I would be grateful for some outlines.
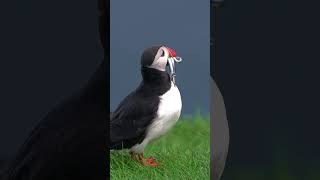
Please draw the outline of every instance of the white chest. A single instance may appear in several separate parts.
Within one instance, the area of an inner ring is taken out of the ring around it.
[[[178,87],[176,85],[175,87],[173,83],[172,82],[170,90],[166,92],[166,93],[159,97],[160,101],[157,113],[157,117],[154,119],[152,123],[148,128],[146,139],[148,141],[150,141],[159,137],[164,134],[175,125],[179,118],[181,113],[182,104],[181,97]]]
[[[146,137],[145,138],[141,144],[137,144],[131,148],[132,151],[138,153],[142,153],[144,149],[145,146],[151,141],[161,136],[167,132],[167,131],[173,127],[178,120],[180,116],[182,105],[181,96],[179,91],[177,87],[172,83],[171,82],[171,87],[169,91],[159,97],[160,101],[157,113],[157,117],[156,117],[148,128],[146,133]]]

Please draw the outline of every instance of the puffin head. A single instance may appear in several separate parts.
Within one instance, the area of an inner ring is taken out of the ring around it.
[[[166,46],[161,45],[157,46],[153,46],[146,49],[144,51],[141,58],[141,65],[142,67],[151,68],[155,69],[159,71],[166,71],[166,67],[168,66],[169,67],[171,80],[175,83],[175,75],[176,77],[175,68],[175,62],[179,63],[179,62],[183,61],[181,57],[177,57],[177,55],[176,51],[171,48],[170,48]]]

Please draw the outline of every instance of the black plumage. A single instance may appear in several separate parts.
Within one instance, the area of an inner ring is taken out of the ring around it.
[[[148,68],[142,66],[141,70],[143,80],[137,89],[131,93],[121,102],[117,108],[113,113],[110,123],[110,149],[116,149],[129,148],[138,143],[140,144],[145,137],[146,130],[156,116],[160,100],[159,97],[169,90],[171,86],[169,74],[166,72],[160,71],[156,69]],[[147,61],[145,60],[146,56],[142,55],[142,65]],[[154,53],[150,52],[150,57],[148,52],[147,58],[149,58],[155,55]],[[156,49],[151,49],[152,52]],[[146,49],[149,51],[150,49]]]
[[[150,66],[152,64],[157,53],[157,52],[161,46],[162,45],[157,45],[159,46],[153,46],[145,49],[141,57],[141,66],[143,67]]]

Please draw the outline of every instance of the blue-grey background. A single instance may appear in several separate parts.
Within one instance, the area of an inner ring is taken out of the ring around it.
[[[144,49],[155,44],[164,44],[176,50],[177,54],[183,58],[183,62],[177,65],[177,82],[181,93],[183,104],[183,108],[182,112],[185,114],[192,114],[199,110],[204,115],[209,114],[209,97],[210,33],[210,10],[209,1],[177,0],[174,1],[168,0],[157,1],[153,0],[141,0],[137,1],[127,0],[111,0],[111,27],[110,31],[111,35],[110,48],[111,55],[110,62],[111,73],[110,82],[111,87],[110,90],[111,101],[110,107],[113,112],[122,99],[137,87],[141,81],[140,66],[140,57]]]
[[[98,17],[97,0],[91,0],[82,1],[72,0],[40,1],[27,1],[19,0],[17,1],[0,1],[0,80],[1,84],[0,93],[0,162],[14,157],[16,153],[32,130],[55,106],[81,89],[92,76],[102,62],[103,52],[100,42],[98,27]]]

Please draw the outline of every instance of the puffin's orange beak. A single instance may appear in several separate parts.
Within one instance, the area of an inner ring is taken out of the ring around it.
[[[170,57],[176,57],[177,54],[176,51],[171,48],[167,47],[166,48],[169,52]]]

